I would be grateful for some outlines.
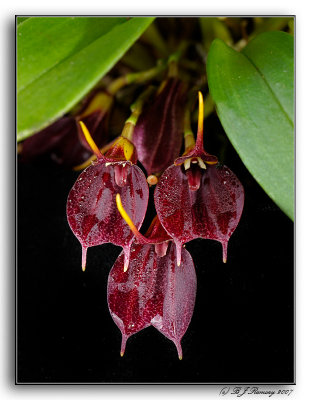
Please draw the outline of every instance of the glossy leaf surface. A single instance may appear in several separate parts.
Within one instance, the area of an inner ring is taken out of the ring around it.
[[[148,175],[160,173],[173,163],[180,151],[182,145],[183,131],[183,123],[185,103],[185,86],[180,80],[176,79],[170,78],[162,90],[143,111],[134,130],[133,141],[137,150],[139,160],[146,170]]]
[[[219,40],[215,40],[210,49],[207,62],[207,73],[209,88],[217,107],[217,111],[222,124],[230,140],[248,169],[267,193],[289,217],[293,219],[294,211],[294,113],[293,105],[294,99],[293,85],[294,79],[293,37],[283,32],[267,32],[257,37],[246,46],[242,53],[237,52]]]
[[[137,227],[141,226],[146,212],[149,194],[149,189],[144,175],[140,168],[126,161],[122,165],[118,163],[107,165],[104,161],[100,160],[83,171],[75,183],[69,194],[67,202],[67,216],[69,224],[73,232],[80,242],[82,247],[82,266],[85,267],[87,248],[109,242],[123,247],[126,255],[126,262],[128,262],[130,247],[134,237],[133,234],[119,213],[115,203],[116,194],[119,192],[123,203],[126,207],[130,216]],[[115,183],[115,168],[121,168],[127,171],[126,184],[121,187]]]
[[[50,124],[69,110],[99,81],[104,74],[110,70],[148,26],[152,22],[153,18],[132,18],[128,21],[124,18],[100,18],[72,17],[56,18],[32,17],[17,26],[17,54],[18,58],[17,73],[17,134],[18,140],[22,140]]]
[[[167,255],[162,257],[158,257],[152,244],[133,244],[128,271],[123,272],[124,256],[122,252],[118,258],[109,274],[108,281],[108,305],[112,317],[122,334],[121,355],[124,354],[127,338],[148,326],[152,325],[176,344],[180,359],[182,355],[180,342],[190,323],[194,307],[196,291],[196,276],[193,262],[189,253],[183,248],[182,253],[182,261],[181,266],[177,268],[175,247],[171,242]]]
[[[258,70],[267,82],[278,101],[291,122],[294,123],[294,61],[293,57],[294,53],[294,43],[293,36],[284,32],[266,32],[256,37],[244,48],[242,52],[252,63]]]

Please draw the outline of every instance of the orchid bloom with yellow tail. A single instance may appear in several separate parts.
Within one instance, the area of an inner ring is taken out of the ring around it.
[[[173,239],[177,248],[177,263],[181,263],[181,249],[184,244],[196,238],[212,239],[221,242],[223,250],[223,262],[227,262],[227,248],[229,239],[238,225],[244,205],[244,190],[241,183],[233,172],[227,167],[219,164],[216,156],[208,154],[203,148],[203,96],[199,91],[199,109],[197,138],[195,143],[194,137],[189,124],[185,126],[184,134],[185,142],[185,151],[182,157],[177,158],[174,163],[163,174],[156,188],[154,196],[155,205],[160,222],[168,233]]]
[[[121,136],[116,140],[108,151],[103,155],[97,147],[84,123],[80,122],[81,128],[90,147],[97,158],[92,164],[81,173],[68,195],[67,204],[67,217],[70,227],[82,246],[82,269],[85,271],[87,248],[109,242],[123,247],[125,256],[124,261],[124,269],[129,265],[130,249],[134,236],[131,230],[118,212],[115,201],[116,195],[120,195],[136,225],[140,227],[142,223],[147,209],[149,193],[149,189],[144,174],[136,164],[137,158],[135,147],[128,138]]]
[[[128,269],[124,272],[124,253],[122,252],[116,261],[109,274],[107,292],[109,310],[113,320],[121,331],[122,337],[120,355],[124,355],[126,344],[129,337],[147,327],[152,326],[174,343],[180,360],[182,359],[182,351],[181,340],[186,332],[191,320],[195,303],[197,280],[193,261],[189,252],[183,248],[181,252],[181,264],[177,266],[177,255],[176,248],[171,238],[163,228],[157,216],[153,220],[145,236],[140,233],[122,205],[121,196],[117,195],[116,199],[118,210],[135,235],[135,239],[133,243]]]

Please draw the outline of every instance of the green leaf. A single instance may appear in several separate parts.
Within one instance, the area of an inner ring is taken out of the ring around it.
[[[18,25],[17,32],[17,136],[19,141],[42,129],[71,109],[116,63],[152,22],[153,18],[132,18],[128,21],[124,18],[84,17],[63,18],[33,17]]]
[[[290,218],[294,219],[294,64],[293,37],[283,32],[267,32],[258,36],[245,47],[243,54],[237,52],[218,39],[213,42],[207,60],[207,75],[210,92],[216,104],[217,112],[221,122],[230,140],[248,169],[265,191]]]
[[[23,22],[27,20],[29,17],[18,17],[20,16],[16,17],[17,22],[17,26],[18,25]]]
[[[258,36],[247,45],[243,50],[243,52],[255,66],[264,78],[292,123],[294,122],[294,44],[292,36],[284,32],[267,32]]]

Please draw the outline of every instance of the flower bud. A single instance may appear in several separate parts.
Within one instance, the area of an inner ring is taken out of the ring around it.
[[[179,154],[182,145],[183,135],[183,123],[185,107],[186,95],[185,91],[186,87],[183,82],[175,78],[169,78],[153,100],[144,109],[138,121],[134,131],[133,140],[137,150],[138,158],[146,170],[148,176],[152,174],[157,175],[161,174],[167,167],[173,163],[175,159]]]
[[[81,131],[78,120],[83,120],[88,127],[92,136],[101,148],[107,142],[108,134],[106,127],[108,112],[112,104],[112,97],[103,90],[97,90],[92,93],[83,106],[79,111],[70,116],[65,116],[56,121],[46,128],[28,138],[22,143],[20,157],[21,162],[28,162],[35,159],[48,156],[58,164],[71,167],[82,163],[90,157],[92,153]]]

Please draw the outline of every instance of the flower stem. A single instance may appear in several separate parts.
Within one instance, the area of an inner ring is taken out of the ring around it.
[[[132,113],[125,123],[121,136],[131,141],[136,124],[139,117],[142,111],[144,103],[155,90],[154,86],[150,86],[144,91],[132,105],[131,108]],[[94,154],[87,160],[83,163],[75,167],[74,166],[74,170],[80,170],[85,168],[90,165],[92,161],[96,159],[101,158],[104,153],[109,150],[118,138],[109,143],[99,150],[97,146],[93,140],[87,128],[83,122],[79,120],[79,124],[86,139],[88,143]]]
[[[161,60],[158,65],[148,70],[140,72],[130,73],[122,76],[116,79],[107,86],[107,91],[110,95],[114,95],[121,89],[125,86],[129,84],[136,83],[142,83],[151,79],[152,79],[163,71],[167,68],[167,63]]]
[[[127,85],[127,77],[126,79],[127,74],[116,79],[110,83],[106,89],[109,94],[114,95],[122,88]]]
[[[187,48],[189,44],[187,41],[182,41],[179,46],[178,50],[171,54],[168,60],[168,77],[177,77],[178,75],[178,64],[180,60]]]
[[[126,120],[121,136],[131,141],[132,139],[133,133],[138,119],[142,112],[143,108],[143,106],[146,101],[155,90],[154,86],[149,86],[138,98],[132,105],[131,108],[132,113],[131,113],[130,117]]]
[[[159,60],[158,65],[148,70],[140,72],[130,73],[126,75],[125,74],[126,82],[127,84],[136,83],[142,83],[151,79],[152,79],[159,74],[164,71],[167,67],[167,63],[163,60]]]

